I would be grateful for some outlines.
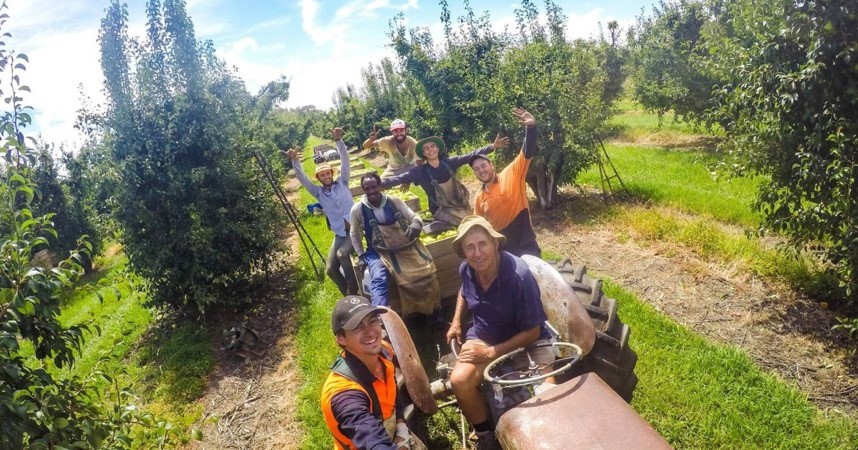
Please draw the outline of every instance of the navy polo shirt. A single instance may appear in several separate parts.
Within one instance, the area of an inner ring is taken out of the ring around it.
[[[493,282],[487,291],[483,292],[478,284],[476,272],[464,261],[460,267],[460,274],[463,282],[462,293],[469,309],[473,316],[474,325],[467,333],[467,339],[480,339],[490,345],[495,345],[508,340],[518,333],[540,325],[540,339],[549,339],[550,335],[544,324],[547,319],[541,301],[540,289],[527,264],[521,259],[505,251],[501,251],[498,277]]]

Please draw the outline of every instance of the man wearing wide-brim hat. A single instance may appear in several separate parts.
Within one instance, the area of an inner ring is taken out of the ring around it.
[[[350,219],[351,209],[354,202],[349,188],[350,166],[347,148],[342,140],[343,128],[333,128],[332,133],[341,162],[340,176],[335,179],[333,169],[328,163],[317,164],[314,174],[321,186],[316,185],[304,172],[296,150],[292,149],[282,152],[292,160],[296,176],[305,189],[318,201],[327,218],[329,227],[335,234],[326,259],[326,272],[342,294],[357,294],[358,286],[350,256],[354,251],[350,238]]]
[[[540,289],[527,264],[521,258],[500,249],[506,240],[505,236],[495,230],[484,217],[472,215],[464,218],[458,229],[458,235],[452,243],[454,251],[465,260],[460,267],[462,286],[451,326],[446,336],[448,341],[463,342],[462,320],[468,310],[473,318],[473,325],[467,332],[451,376],[452,387],[460,408],[466,419],[473,425],[479,441],[478,448],[500,449],[493,434],[494,427],[484,396],[479,390],[485,367],[493,360],[516,349],[530,346],[534,347],[527,352],[532,360],[541,366],[553,363],[554,357],[550,347],[540,347],[551,339],[545,324],[547,317],[542,305]],[[527,354],[523,352],[517,355],[526,361],[514,361],[527,367]]]
[[[469,192],[455,174],[456,170],[467,163],[472,158],[478,155],[484,156],[499,148],[505,148],[509,142],[508,138],[498,135],[493,143],[463,155],[450,156],[442,139],[436,136],[427,137],[416,143],[416,154],[424,160],[424,164],[415,166],[400,175],[382,179],[382,184],[384,188],[406,183],[418,183],[427,195],[430,210],[436,222],[428,225],[427,232],[436,232],[456,227],[464,217],[473,213]]]

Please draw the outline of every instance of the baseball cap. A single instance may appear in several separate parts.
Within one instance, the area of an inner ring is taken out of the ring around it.
[[[341,330],[354,330],[367,315],[374,314],[378,314],[386,312],[387,308],[378,307],[371,304],[368,300],[363,297],[354,295],[348,295],[339,300],[334,308],[331,319],[331,325],[334,335]]]
[[[478,159],[484,159],[490,162],[491,162],[491,160],[487,155],[479,153],[474,153],[476,154],[471,155],[468,161],[469,166],[473,167],[474,162]]]
[[[458,256],[464,258],[464,255],[461,242],[465,235],[474,227],[481,227],[492,237],[498,241],[499,247],[506,243],[506,237],[502,234],[496,231],[488,221],[484,217],[477,215],[469,215],[464,218],[458,228],[458,234],[452,242],[452,247]]]
[[[390,128],[390,132],[396,129],[399,129],[406,128],[406,124],[404,120],[400,119],[396,119],[391,122]]]

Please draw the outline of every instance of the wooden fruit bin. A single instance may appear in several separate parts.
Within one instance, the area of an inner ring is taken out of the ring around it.
[[[453,250],[452,245],[455,236],[451,236],[447,238],[426,244],[426,246],[434,260],[437,272],[436,275],[439,283],[441,299],[448,302],[451,297],[454,304],[462,282],[459,273],[459,269],[462,259],[458,257]]]

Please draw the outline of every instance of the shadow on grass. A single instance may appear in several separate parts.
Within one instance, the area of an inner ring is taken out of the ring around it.
[[[659,201],[662,197],[656,189],[650,189],[635,187],[627,192],[619,192],[613,195],[604,194],[598,191],[570,188],[566,188],[558,193],[559,205],[547,211],[533,204],[530,209],[532,222],[551,233],[566,233],[568,225],[584,225],[597,223],[607,220],[616,215],[621,207],[629,206],[646,205]]]

